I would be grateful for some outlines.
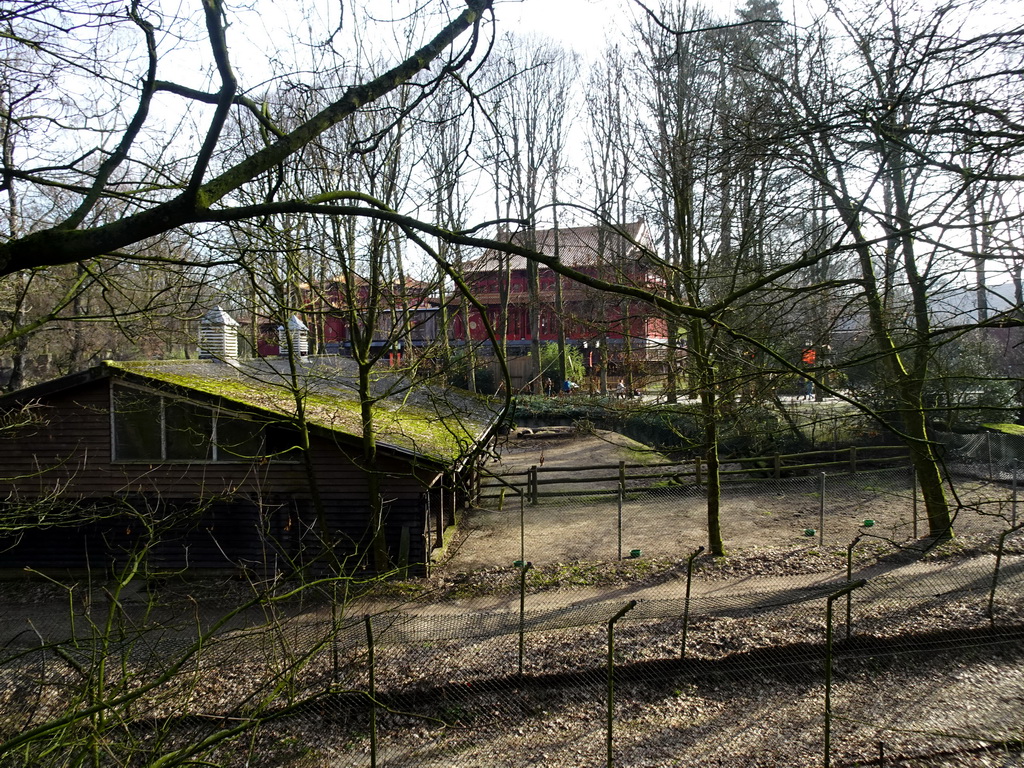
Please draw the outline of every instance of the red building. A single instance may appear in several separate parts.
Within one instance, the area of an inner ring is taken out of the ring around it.
[[[487,315],[499,340],[503,337],[510,354],[527,354],[532,339],[531,316],[536,308],[539,324],[536,336],[541,343],[557,340],[561,323],[567,342],[584,350],[584,364],[596,367],[602,344],[612,366],[631,360],[663,360],[667,333],[665,320],[648,304],[595,289],[560,276],[547,266],[538,265],[539,290],[533,306],[528,283],[527,259],[490,250],[480,258],[464,265],[464,277],[478,300],[486,306]],[[652,289],[663,283],[652,262],[653,241],[645,221],[624,225],[619,231],[594,226],[520,232],[509,236],[512,243],[558,257],[563,264],[585,274],[614,283]],[[489,339],[479,313],[474,308],[469,315],[468,330],[462,316],[452,318],[455,339],[486,343]],[[561,280],[562,313],[557,310],[556,285]]]
[[[528,259],[489,249],[479,258],[463,265],[463,276],[475,298],[483,304],[494,331],[511,357],[528,356],[534,336],[540,344],[558,341],[561,327],[568,345],[581,349],[589,373],[632,374],[643,368],[653,373],[665,358],[667,330],[665,320],[650,304],[583,285],[560,275],[544,265],[537,265],[538,290],[532,298],[528,280]],[[375,311],[371,346],[387,353],[394,364],[419,347],[427,353],[445,327],[452,343],[475,343],[485,355],[491,343],[479,311],[472,307],[465,316],[455,294],[444,309],[437,298],[437,284],[409,281],[376,289],[360,278],[350,286],[339,277],[315,289],[304,285],[301,299],[304,309],[292,318],[295,350],[302,354],[351,354],[351,317],[367,317]],[[664,283],[653,258],[654,246],[647,224],[640,220],[617,229],[594,226],[518,232],[507,236],[512,243],[556,257],[569,268],[614,284],[657,290]],[[262,356],[278,355],[285,330],[280,324],[266,320],[260,323],[257,353]],[[524,359],[513,377],[529,381],[537,374]],[[561,312],[557,298],[560,282]]]
[[[351,354],[352,333],[349,322],[353,314],[349,309],[351,303],[356,306],[355,316],[368,319],[371,306],[375,308],[375,316],[371,328],[370,348],[386,347],[395,354],[409,347],[416,348],[430,346],[437,339],[440,309],[436,294],[436,285],[408,279],[404,285],[386,285],[375,296],[368,282],[359,277],[349,289],[342,276],[328,281],[320,288],[315,289],[308,285],[303,286],[303,310],[291,322],[301,320],[304,341],[300,354]],[[284,329],[280,324],[265,319],[260,323],[257,354],[261,356],[274,356],[280,353]]]

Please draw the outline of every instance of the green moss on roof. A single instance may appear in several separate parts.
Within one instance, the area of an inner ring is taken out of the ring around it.
[[[394,394],[388,395],[386,386],[374,392],[379,398],[372,408],[378,444],[409,451],[443,463],[457,462],[482,436],[498,410],[490,401],[419,384],[410,387],[392,375],[389,381]],[[286,370],[282,370],[280,361],[251,360],[242,362],[236,367],[212,361],[173,361],[107,362],[110,369],[148,380],[156,386],[170,386],[200,393],[273,415],[295,418],[296,398]],[[339,364],[327,365],[304,364],[298,383],[307,422],[312,426],[358,439],[362,437],[360,401],[351,371]]]
[[[1024,436],[1024,426],[1013,423],[986,423],[981,425],[983,427],[1007,434],[1014,435]]]

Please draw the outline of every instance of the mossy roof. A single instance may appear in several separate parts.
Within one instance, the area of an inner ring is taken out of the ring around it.
[[[295,418],[299,398],[308,424],[313,428],[356,440],[362,440],[361,408],[354,362],[346,358],[305,358],[293,371],[287,360],[258,358],[230,364],[207,360],[118,362],[104,363],[112,376],[173,391],[186,397],[195,392],[203,399],[214,399],[229,409],[233,404],[241,410],[253,410],[275,417]],[[372,375],[373,415],[378,447],[408,453],[446,466],[458,462],[482,439],[499,414],[498,403],[454,388],[428,385],[400,371],[387,370]]]
[[[1024,436],[1024,426],[1013,423],[985,423],[980,426],[1002,433],[1018,436]]]

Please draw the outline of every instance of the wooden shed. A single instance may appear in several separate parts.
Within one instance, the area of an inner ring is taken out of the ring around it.
[[[150,571],[239,568],[269,573],[320,567],[327,562],[325,543],[353,571],[371,568],[366,552],[371,537],[371,473],[380,492],[383,534],[393,564],[422,573],[470,487],[480,446],[492,436],[501,418],[496,405],[460,390],[431,386],[389,370],[373,378],[373,412],[377,442],[373,466],[367,466],[354,363],[344,358],[304,358],[293,362],[283,359],[112,362],[0,398],[0,495],[3,499],[0,569],[106,569],[144,550],[143,566]]]

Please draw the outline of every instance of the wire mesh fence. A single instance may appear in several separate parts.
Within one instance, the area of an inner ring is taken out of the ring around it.
[[[695,553],[694,538],[663,549],[676,565],[623,584],[551,589],[577,566],[500,562],[470,580],[454,575],[424,583],[382,584],[355,598],[353,582],[325,582],[300,589],[281,583],[259,597],[244,583],[220,584],[205,596],[179,594],[174,584],[149,591],[115,586],[26,595],[6,613],[0,660],[0,765],[180,765],[199,760],[237,766],[951,766],[1024,765],[1024,532],[1011,526],[1012,500],[991,484],[960,485],[957,529],[974,532],[926,555],[905,546],[906,519],[889,510],[913,507],[911,479],[894,471],[841,482],[827,476],[826,544],[836,551],[810,571],[751,560],[738,571]],[[821,513],[813,477],[774,480],[750,514],[787,519],[781,531],[814,548],[818,539],[788,530]],[[622,516],[627,537],[645,520],[662,525],[651,499],[631,499]],[[652,496],[674,511],[688,496],[658,488]],[[571,505],[548,505],[556,517],[575,512]],[[42,613],[43,597],[61,597]],[[867,513],[878,516],[874,526],[863,527]]]
[[[1024,459],[1024,436],[990,432],[969,434],[939,433],[935,437],[945,446],[947,464],[951,472],[960,477],[973,477],[990,480],[1011,482],[1015,485],[1021,478],[1021,464]]]
[[[678,558],[707,536],[707,487],[693,483],[614,487],[592,495],[560,495],[557,481],[549,492],[534,498],[527,492],[490,494],[471,514],[467,524],[475,531],[459,556],[476,567],[527,559],[537,564],[579,559],[612,561],[632,556]],[[793,477],[747,479],[723,483],[719,514],[727,549],[732,540],[753,538],[765,546],[844,545],[860,533],[899,543],[928,533],[928,524],[911,468],[898,467],[854,473],[815,472]],[[964,534],[992,532],[1017,521],[1017,489],[1004,482],[967,478],[949,486],[955,509],[954,530]]]

